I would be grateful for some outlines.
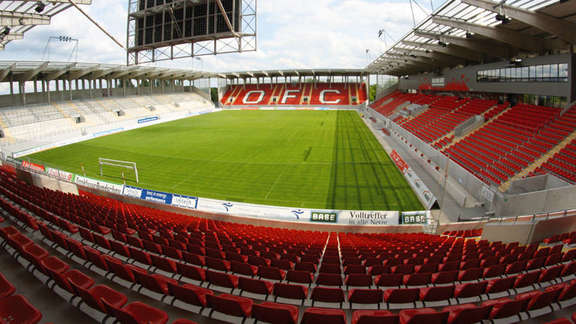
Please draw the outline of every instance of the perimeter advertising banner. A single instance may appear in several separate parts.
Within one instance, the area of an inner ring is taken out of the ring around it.
[[[403,174],[416,194],[417,194],[424,206],[428,210],[432,208],[436,202],[436,198],[434,195],[410,167],[394,149],[390,155],[390,156],[398,168]]]
[[[181,195],[157,191],[130,186],[126,185],[123,190],[123,195],[134,198],[170,205],[177,207],[191,209],[196,209],[198,204],[198,198],[196,197]]]
[[[48,175],[59,180],[63,180],[69,182],[74,182],[74,174],[64,171],[61,170],[48,167],[46,170],[47,175]]]
[[[78,185],[106,191],[116,194],[123,194],[124,190],[124,186],[122,185],[111,183],[104,181],[77,175],[74,182]]]
[[[44,165],[34,163],[27,161],[22,161],[22,167],[33,171],[43,173],[45,172],[45,168]]]

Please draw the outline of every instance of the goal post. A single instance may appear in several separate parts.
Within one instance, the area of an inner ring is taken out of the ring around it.
[[[103,177],[104,175],[104,166],[109,166],[133,170],[135,177],[136,183],[139,183],[139,179],[137,166],[136,162],[116,160],[104,158],[99,157],[98,160],[100,172],[100,176]]]

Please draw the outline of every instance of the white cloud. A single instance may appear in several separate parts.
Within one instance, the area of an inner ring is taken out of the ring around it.
[[[390,40],[383,41],[377,37],[378,30],[383,29],[396,40],[403,36],[412,26],[412,16],[409,1],[343,0],[259,0],[258,17],[259,24],[258,51],[235,54],[202,57],[202,61],[186,59],[156,64],[170,67],[203,69],[211,71],[224,71],[266,69],[314,68],[362,68],[391,44]],[[80,39],[78,60],[84,62],[115,63],[126,63],[125,52],[92,24],[75,9],[71,8],[53,18],[51,25],[37,27],[27,33],[24,40],[12,42],[0,55],[1,60],[42,60],[48,37],[64,35]],[[111,0],[98,0],[88,7],[82,7],[123,44],[126,40],[126,27],[127,1]],[[50,60],[69,60],[72,47],[68,44],[50,43]],[[415,13],[418,20],[424,19],[424,13],[417,8]],[[441,1],[435,0],[435,6]]]

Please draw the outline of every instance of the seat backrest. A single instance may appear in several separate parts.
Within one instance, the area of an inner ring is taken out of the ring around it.
[[[288,284],[280,283],[275,283],[274,286],[273,292],[275,296],[284,298],[295,299],[306,299],[308,290],[305,286],[301,285]]]
[[[311,299],[314,301],[340,303],[344,301],[344,294],[341,288],[337,288],[315,287],[312,292]]]
[[[105,299],[101,299],[101,302],[105,309],[107,314],[114,317],[124,324],[139,324],[137,320],[129,313],[120,308],[118,308],[104,300]]]

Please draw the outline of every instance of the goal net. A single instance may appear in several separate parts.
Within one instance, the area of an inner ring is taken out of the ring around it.
[[[116,160],[103,158],[98,159],[100,174],[101,177],[107,177],[120,179],[124,181],[130,181],[134,182],[139,183],[139,179],[137,166],[136,162]]]

